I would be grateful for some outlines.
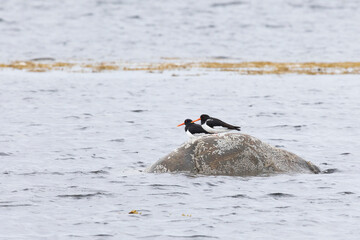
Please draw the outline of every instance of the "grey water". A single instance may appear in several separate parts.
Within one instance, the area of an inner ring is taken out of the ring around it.
[[[9,239],[265,239],[358,239],[360,234],[360,166],[359,162],[360,148],[360,84],[358,75],[319,76],[279,75],[245,76],[230,72],[190,70],[151,73],[147,72],[72,73],[64,72],[33,73],[0,69],[0,239]],[[45,1],[1,0],[0,5],[0,63],[41,58],[54,59],[58,61],[122,61],[149,62],[172,58],[196,60],[208,59],[246,61],[359,61],[360,51],[360,3],[355,0],[293,0],[189,1],[63,0]],[[324,173],[316,175],[309,174],[281,175],[265,177],[190,176],[185,174],[151,174],[144,172],[147,167],[187,140],[184,129],[175,127],[186,118],[198,118],[202,112],[242,126],[242,131],[273,145],[293,152],[319,166]],[[135,209],[140,214],[128,214]]]
[[[89,59],[96,61],[127,60],[144,62],[159,61],[162,57],[200,59],[209,58],[245,61],[359,61],[360,51],[359,41],[360,37],[360,4],[358,0],[242,0],[234,0],[222,1],[218,0],[176,1],[159,0],[155,1],[133,0],[54,0],[50,1],[36,0],[29,1],[19,0],[1,0],[0,5],[0,62],[41,58],[52,58],[58,60],[74,60],[83,61]]]
[[[1,71],[0,112],[0,239],[185,239],[358,239],[360,218],[360,195],[359,82],[356,76],[324,76],[284,75],[244,76],[234,73],[191,70],[187,71],[155,73],[140,72],[80,73],[51,72],[45,73],[29,73],[18,71]],[[190,176],[185,174],[150,174],[144,172],[145,168],[187,140],[184,129],[175,127],[186,118],[196,118],[204,112],[234,124],[241,124],[242,132],[256,137],[275,146],[291,151],[312,162],[328,173],[316,174],[277,175],[269,177]],[[127,214],[136,209],[140,214]]]

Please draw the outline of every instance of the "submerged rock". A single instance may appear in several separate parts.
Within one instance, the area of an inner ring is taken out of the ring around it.
[[[190,140],[169,154],[158,161],[149,168],[148,172],[160,173],[169,172],[186,172],[195,174],[214,175],[247,176],[251,176],[275,173],[320,173],[319,168],[310,162],[306,161],[298,156],[285,150],[273,147],[251,136],[237,133],[230,133],[222,135],[209,135]]]

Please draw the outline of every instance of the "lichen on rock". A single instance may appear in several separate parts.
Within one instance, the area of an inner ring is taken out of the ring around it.
[[[276,148],[249,135],[236,133],[229,133],[218,135],[209,135],[190,140],[175,150],[152,165],[147,171],[156,173],[171,172],[186,172],[195,174],[214,175],[247,176],[252,176],[276,173],[319,173],[320,171],[318,167],[294,154],[282,149]]]

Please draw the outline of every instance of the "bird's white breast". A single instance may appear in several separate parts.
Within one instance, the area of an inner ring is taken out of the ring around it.
[[[187,129],[186,134],[191,138],[195,138],[199,137],[204,136],[207,134],[205,133],[199,133],[193,134],[188,130]]]
[[[220,126],[216,126],[213,128],[209,127],[207,124],[207,122],[205,122],[205,123],[201,125],[204,130],[210,133],[219,133],[231,131],[228,129]]]
[[[188,130],[187,129],[186,134],[191,138],[196,137]]]
[[[206,122],[205,123],[201,125],[204,130],[210,133],[216,133],[216,131],[212,128],[207,125]]]

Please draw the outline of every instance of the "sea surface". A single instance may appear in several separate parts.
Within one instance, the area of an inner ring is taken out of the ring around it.
[[[0,239],[7,239],[248,239],[358,239],[360,232],[360,142],[359,121],[360,117],[359,94],[360,83],[357,76],[348,75],[340,76],[279,75],[246,76],[237,73],[195,70],[151,73],[145,72],[77,73],[57,72],[35,73],[2,70],[1,75],[0,107],[1,111],[0,126]],[[152,174],[144,172],[147,167],[187,140],[184,129],[175,127],[186,118],[197,118],[202,112],[242,126],[242,132],[256,137],[275,146],[291,151],[319,166],[324,174],[311,174],[277,175],[266,177],[194,176],[183,174]],[[135,209],[140,214],[127,214]]]
[[[89,59],[95,61],[123,60],[128,61],[157,61],[163,58],[179,58],[202,59],[206,58],[225,59],[234,59],[240,61],[341,61],[360,61],[360,2],[356,0],[205,0],[190,1],[158,0],[154,1],[138,0],[30,0],[0,0],[0,62],[48,57],[58,60],[74,60],[83,61]]]

